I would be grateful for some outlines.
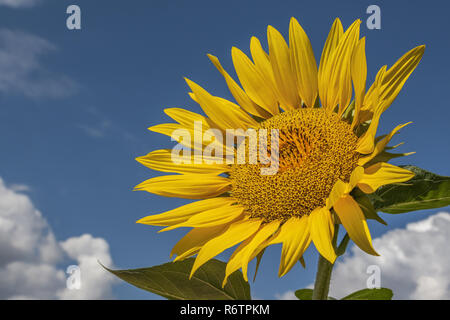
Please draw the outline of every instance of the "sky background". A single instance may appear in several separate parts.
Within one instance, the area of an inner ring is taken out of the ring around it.
[[[418,153],[393,163],[412,164],[443,175],[449,175],[448,121],[450,114],[447,95],[450,88],[450,42],[448,38],[448,15],[450,5],[443,1],[270,1],[180,1],[168,0],[128,1],[0,0],[0,208],[16,228],[14,232],[0,224],[0,238],[10,241],[0,247],[0,298],[25,297],[35,289],[37,297],[57,298],[72,297],[135,299],[153,299],[158,297],[106,276],[95,260],[120,269],[152,266],[168,262],[170,249],[186,231],[182,230],[157,234],[158,228],[136,224],[139,218],[180,206],[188,201],[131,191],[135,185],[158,174],[137,163],[134,159],[153,150],[172,147],[170,139],[147,130],[152,125],[171,121],[162,111],[168,107],[183,107],[195,111],[200,109],[188,96],[184,75],[197,82],[215,95],[230,98],[225,82],[206,56],[208,52],[218,57],[225,68],[234,76],[231,59],[231,47],[236,46],[248,53],[251,36],[257,36],[266,47],[266,26],[273,25],[287,38],[290,17],[296,17],[310,38],[318,61],[332,21],[339,16],[345,28],[358,18],[363,21],[361,32],[367,39],[368,82],[372,83],[377,70],[386,63],[389,67],[404,53],[416,46],[426,44],[424,57],[389,110],[383,114],[378,133],[386,133],[398,124],[413,121],[412,125],[403,129],[394,142],[407,142],[398,150]],[[373,237],[387,253],[394,247],[406,254],[406,260],[424,268],[411,269],[403,259],[393,259],[382,271],[382,285],[398,289],[404,297],[417,298],[430,297],[439,285],[440,298],[450,298],[446,244],[450,234],[450,214],[437,214],[449,208],[398,215],[381,214],[390,226],[369,223]],[[272,246],[266,252],[252,290],[254,297],[263,299],[290,298],[293,290],[309,286],[314,279],[317,254],[312,245],[305,256],[307,270],[297,267],[281,280],[277,276],[280,246]],[[69,264],[84,265],[91,276],[82,273],[83,285],[104,288],[92,297],[64,291],[65,271]],[[337,270],[344,280],[351,272],[360,282],[352,278],[348,282],[365,284],[366,266],[383,260],[367,260],[355,249]],[[66,8],[73,3],[81,7],[81,30],[68,30]],[[381,7],[381,30],[368,30],[366,9],[371,3]],[[20,271],[25,272],[40,265],[24,286]],[[45,272],[53,287],[35,281]],[[20,247],[19,241],[24,233],[36,235]],[[344,295],[345,283],[335,280],[337,293]],[[349,270],[344,266],[351,262],[358,267]],[[392,277],[392,269],[405,275]],[[412,250],[407,244],[414,240],[417,245]],[[13,216],[10,203],[14,203]],[[49,252],[59,252],[54,257]]]

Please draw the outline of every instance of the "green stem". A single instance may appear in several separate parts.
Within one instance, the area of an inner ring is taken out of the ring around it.
[[[332,264],[326,259],[321,255],[319,253],[319,257],[316,276],[312,298],[312,300],[328,300],[328,295],[331,277],[332,271],[334,264]],[[337,238],[339,230],[339,224],[336,224],[334,233],[333,242],[333,246],[336,251],[336,246]]]
[[[319,255],[318,265],[315,283],[312,298],[312,300],[327,300],[328,298],[329,287],[330,283],[333,265],[327,260],[323,256]]]

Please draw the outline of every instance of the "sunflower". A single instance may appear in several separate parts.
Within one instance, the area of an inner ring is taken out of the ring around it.
[[[255,258],[260,259],[267,246],[282,243],[279,277],[283,276],[299,261],[303,263],[303,254],[312,241],[322,257],[333,263],[337,256],[332,241],[338,224],[342,224],[351,239],[364,251],[372,255],[378,255],[373,246],[365,215],[354,197],[354,192],[372,193],[382,185],[405,182],[414,176],[412,172],[387,163],[392,158],[406,154],[390,153],[389,141],[406,123],[395,127],[389,134],[375,137],[381,114],[389,107],[424,54],[424,46],[417,47],[406,53],[392,67],[382,66],[371,87],[366,91],[367,69],[365,51],[365,38],[360,38],[360,20],[356,20],[345,32],[339,18],[334,21],[323,49],[318,68],[308,37],[296,19],[292,17],[289,28],[289,45],[277,30],[270,25],[267,30],[268,54],[264,51],[259,40],[252,36],[250,44],[251,59],[239,49],[232,47],[232,61],[241,86],[227,73],[215,56],[207,55],[223,76],[235,102],[212,95],[193,81],[185,79],[191,90],[190,97],[202,107],[205,116],[179,108],[165,109],[166,114],[177,122],[152,126],[149,130],[174,137],[174,130],[185,130],[194,136],[200,122],[200,135],[234,129],[262,131],[276,129],[278,133],[277,173],[269,175],[261,175],[262,162],[251,162],[248,157],[240,163],[203,158],[201,162],[194,159],[206,145],[206,141],[196,142],[175,137],[179,143],[194,151],[186,156],[192,161],[174,162],[171,150],[156,150],[136,160],[151,169],[175,174],[156,177],[141,183],[134,188],[163,196],[198,200],[172,210],[140,219],[138,223],[167,227],[163,231],[184,227],[193,228],[172,248],[171,255],[176,255],[175,261],[196,255],[191,276],[206,262],[227,249],[237,246],[227,263],[224,286],[229,275],[240,268],[246,280],[248,263]],[[217,143],[220,148],[231,148]]]

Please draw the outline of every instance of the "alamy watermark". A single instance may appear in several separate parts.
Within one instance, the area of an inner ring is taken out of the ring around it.
[[[366,19],[366,25],[368,29],[372,30],[377,29],[377,30],[381,29],[381,10],[379,6],[377,5],[371,5],[367,7],[366,12],[366,13],[371,15]]]
[[[67,267],[66,272],[69,275],[66,281],[66,285],[67,289],[72,290],[77,290],[81,289],[81,271],[79,266],[75,265],[71,265]]]
[[[80,30],[81,28],[81,10],[79,6],[77,5],[69,5],[66,10],[66,13],[70,15],[66,18],[66,25],[69,30]]]
[[[380,289],[381,287],[381,270],[379,266],[377,265],[369,265],[366,270],[366,273],[371,275],[367,278],[366,283],[366,285],[368,289]]]
[[[171,140],[179,143],[172,149],[171,156],[172,162],[176,164],[262,164],[260,171],[262,175],[275,175],[279,169],[279,129],[273,129],[226,129],[225,132],[225,140],[223,131],[216,129],[208,129],[203,132],[203,123],[200,121],[194,121],[194,128],[193,132],[187,129],[177,129],[172,132],[171,136]],[[270,134],[270,143],[268,137]]]

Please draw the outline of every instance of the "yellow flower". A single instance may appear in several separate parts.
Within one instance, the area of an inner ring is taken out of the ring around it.
[[[239,244],[228,261],[224,283],[230,274],[242,267],[246,281],[248,263],[263,252],[268,245],[282,243],[279,276],[283,276],[300,260],[311,241],[323,257],[333,263],[337,257],[332,242],[335,224],[341,223],[353,241],[365,252],[376,255],[363,211],[350,193],[357,187],[364,193],[372,193],[382,185],[407,181],[414,176],[410,171],[386,163],[393,155],[385,151],[392,136],[407,124],[397,126],[389,134],[377,138],[376,134],[381,114],[389,107],[424,54],[424,46],[419,46],[406,53],[389,69],[385,66],[380,69],[372,86],[366,91],[367,70],[365,52],[365,39],[359,36],[360,20],[355,21],[345,32],[339,19],[335,20],[325,44],[318,68],[308,37],[295,18],[291,18],[289,32],[289,46],[277,30],[269,25],[267,32],[269,53],[264,52],[258,38],[252,37],[250,47],[252,61],[238,48],[232,48],[232,59],[241,86],[226,72],[216,57],[208,55],[211,61],[223,76],[236,103],[212,95],[195,83],[187,79],[191,98],[201,105],[206,117],[177,107],[164,110],[176,123],[156,125],[149,130],[172,136],[175,130],[184,130],[195,136],[196,124],[200,124],[200,135],[209,135],[212,128],[224,133],[228,129],[279,130],[279,149],[276,158],[279,164],[278,172],[271,175],[261,174],[262,162],[250,162],[248,157],[243,163],[217,162],[204,158],[200,162],[193,159],[206,144],[178,138],[179,143],[195,150],[184,163],[174,163],[171,150],[157,150],[136,160],[152,169],[175,174],[152,178],[136,186],[135,190],[144,190],[158,195],[200,200],[163,213],[139,219],[139,223],[166,227],[164,231],[182,227],[193,228],[176,244],[171,253],[177,261],[197,254],[191,275],[203,264],[225,250]],[[237,146],[224,146],[217,141],[216,147],[227,149]]]

